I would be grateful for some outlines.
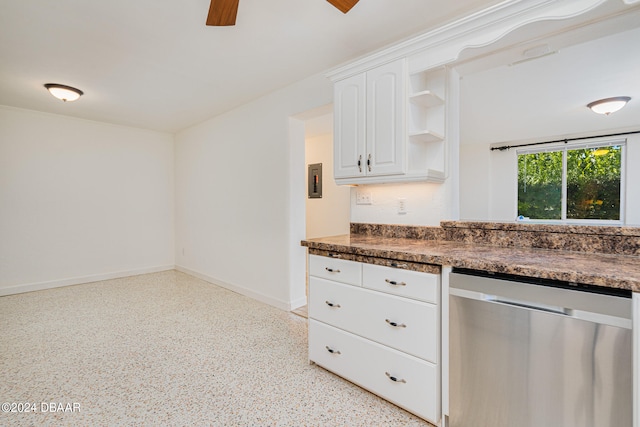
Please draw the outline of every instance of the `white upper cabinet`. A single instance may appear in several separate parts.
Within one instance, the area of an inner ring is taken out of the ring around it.
[[[426,180],[440,182],[444,181],[446,160],[445,115],[446,70],[442,67],[436,71],[407,74],[407,58],[401,58],[338,80],[334,82],[334,175],[337,184],[362,184]]]
[[[366,87],[366,75],[362,73],[340,81],[336,82],[334,86],[334,176],[337,178],[365,176],[365,170],[363,166],[363,161],[365,157],[366,137],[365,119],[366,99],[365,95]]]
[[[334,175],[338,183],[352,183],[337,180],[344,179],[400,174],[405,172],[405,104],[404,100],[405,86],[405,60],[401,59],[336,82],[334,88]]]
[[[444,182],[448,176],[457,177],[459,167],[458,152],[460,142],[459,77],[456,67],[469,59],[476,47],[482,49],[500,41],[502,49],[525,45],[522,41],[510,46],[502,39],[506,34],[519,30],[518,39],[534,41],[561,34],[564,27],[579,28],[632,12],[640,0],[615,1],[611,0],[505,0],[497,7],[491,7],[372,53],[329,71],[326,76],[335,84],[334,115],[334,173],[337,184],[359,184],[416,181]],[[478,55],[485,55],[488,51],[477,51]],[[566,26],[561,20],[571,20]],[[462,52],[467,52],[466,58],[461,58]]]
[[[393,175],[405,173],[406,160],[405,147],[406,122],[405,117],[405,73],[405,60],[401,59],[366,72],[366,168],[365,172],[367,176]]]

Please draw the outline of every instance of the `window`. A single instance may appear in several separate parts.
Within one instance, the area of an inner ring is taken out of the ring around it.
[[[622,222],[622,207],[624,155],[625,141],[610,142],[584,145],[572,145],[541,150],[518,151],[518,219],[574,221],[611,221]]]

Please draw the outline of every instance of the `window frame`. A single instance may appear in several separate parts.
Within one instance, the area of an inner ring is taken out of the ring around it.
[[[599,141],[586,143],[580,142],[554,143],[544,148],[527,148],[517,149],[515,158],[516,170],[515,203],[516,221],[522,223],[568,224],[583,225],[608,225],[613,226],[626,224],[626,174],[627,138],[621,138],[613,139],[607,138]],[[608,147],[611,146],[621,146],[620,187],[620,220],[589,219],[567,219],[567,151],[603,147]],[[562,152],[562,165],[563,169],[562,180],[561,219],[519,219],[518,202],[518,181],[519,177],[518,164],[519,155],[540,153],[547,152]]]

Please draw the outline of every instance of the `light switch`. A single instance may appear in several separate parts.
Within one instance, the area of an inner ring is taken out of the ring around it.
[[[406,200],[405,198],[398,198],[398,214],[405,214],[407,213]]]

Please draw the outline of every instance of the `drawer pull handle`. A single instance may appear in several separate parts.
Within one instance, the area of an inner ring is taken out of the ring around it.
[[[340,258],[343,257],[339,254],[332,254],[330,252],[328,256],[332,258]]]
[[[385,279],[385,282],[393,286],[406,286],[406,283],[404,282],[399,282],[387,279]]]
[[[385,319],[385,320],[390,326],[398,328],[405,328],[407,327],[406,324],[399,324],[395,322],[388,320],[390,319]]]
[[[330,307],[336,308],[340,308],[342,307],[338,304],[335,304],[331,302],[327,301],[324,302]]]
[[[399,379],[396,377],[391,375],[390,373],[386,372],[385,371],[386,376],[392,381],[400,383],[406,383],[408,382],[404,379]]]
[[[325,270],[331,273],[340,273],[340,270],[338,269],[334,269],[327,267],[325,267]]]
[[[408,268],[408,266],[405,262],[405,264],[400,264],[393,262],[389,265],[392,267],[396,268],[400,268],[404,269]]]
[[[333,349],[328,346],[325,347],[328,352],[332,354],[335,354],[340,355],[341,353],[340,351],[336,350]]]

